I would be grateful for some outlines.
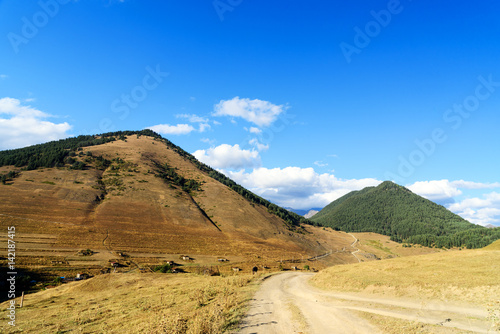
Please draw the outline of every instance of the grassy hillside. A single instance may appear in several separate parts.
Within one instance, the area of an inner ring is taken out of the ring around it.
[[[187,160],[188,160],[201,171],[235,191],[253,203],[265,206],[269,212],[279,217],[292,227],[299,227],[301,223],[311,224],[311,222],[297,214],[282,208],[254,194],[236,183],[221,173],[198,161],[195,157],[161,136],[151,130],[143,130],[139,131],[125,131],[113,132],[92,136],[88,135],[69,138],[19,149],[0,151],[0,167],[5,166],[12,166],[21,168],[24,170],[33,170],[42,167],[67,167],[73,169],[83,169],[89,166],[75,157],[83,148],[93,146],[100,145],[118,140],[126,141],[127,136],[149,136],[161,142]],[[4,183],[18,176],[14,170],[10,172],[0,175],[0,180]],[[102,163],[105,164],[110,164],[109,160]]]
[[[463,301],[473,304],[484,305],[497,302],[500,298],[500,251],[470,250],[451,251],[379,261],[336,266],[325,269],[312,278],[314,285],[323,289],[341,291],[365,292],[388,296],[401,296]]]
[[[392,240],[400,242],[417,243],[427,246],[446,247],[459,247],[476,248],[483,247],[500,237],[500,229],[489,229],[470,223],[447,209],[415,194],[409,190],[390,181],[386,181],[376,187],[369,187],[357,192],[350,193],[331,203],[310,219],[319,224],[350,232],[374,232],[390,236]]]
[[[486,250],[499,250],[500,252],[500,240],[496,240],[496,241],[487,246],[482,249]]]
[[[304,259],[327,252],[332,247],[317,243],[314,234],[305,231],[298,216],[262,199],[210,168],[167,140],[150,131],[114,133],[88,137],[78,137],[23,149],[0,152],[0,157],[7,165],[0,167],[0,175],[6,175],[0,186],[0,228],[16,227],[16,266],[29,271],[26,277],[38,277],[37,281],[51,281],[57,276],[74,277],[78,273],[88,273],[94,275],[112,270],[111,262],[119,263],[118,272],[147,270],[166,261],[175,261],[177,267],[186,272],[196,272],[199,266],[213,267],[222,272],[231,272],[231,266],[239,266],[245,273],[256,264],[276,271],[280,260]],[[7,234],[0,236],[0,250],[6,254],[7,242]],[[0,289],[5,286],[4,274],[0,270]],[[80,250],[93,250],[91,254],[83,257]],[[0,266],[6,265],[8,259],[0,257]],[[181,255],[189,255],[193,260],[180,260]],[[12,159],[19,159],[18,166],[10,165]],[[348,245],[348,239],[340,247]],[[222,262],[218,258],[230,260]]]
[[[252,292],[257,288],[256,282],[259,277],[250,275],[222,277],[207,277],[192,275],[149,274],[108,274],[84,281],[70,283],[25,296],[24,307],[16,310],[16,327],[9,326],[6,320],[0,322],[0,332],[5,333],[142,333],[221,333],[232,328],[243,315],[245,304],[251,297]],[[5,310],[8,305],[4,302],[0,306]]]

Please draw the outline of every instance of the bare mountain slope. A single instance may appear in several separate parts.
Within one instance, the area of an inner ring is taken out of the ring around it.
[[[253,203],[199,169],[191,161],[157,138],[131,135],[121,140],[111,141],[100,145],[84,147],[75,158],[88,166],[82,170],[75,170],[65,167],[22,170],[20,175],[0,188],[0,211],[3,225],[14,224],[20,236],[44,235],[50,249],[103,249],[128,252],[210,254],[220,256],[257,256],[279,258],[303,255],[325,253],[325,248],[320,245],[300,227],[292,226],[270,212],[265,206]],[[163,173],[168,173],[170,168],[175,177],[194,183],[196,187],[187,190],[179,183],[160,177]],[[20,169],[10,166],[0,167],[0,173]],[[37,247],[34,242],[25,245],[35,251]]]

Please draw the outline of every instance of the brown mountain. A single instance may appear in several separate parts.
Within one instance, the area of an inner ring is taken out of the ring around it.
[[[55,153],[38,144],[28,158],[22,156],[26,149],[3,152],[0,156],[0,175],[4,175],[4,185],[0,185],[0,219],[3,227],[12,225],[16,227],[19,254],[29,255],[31,263],[36,256],[54,255],[57,261],[76,261],[72,256],[78,249],[88,249],[110,254],[129,253],[150,258],[157,256],[185,254],[201,259],[205,256],[229,258],[233,260],[266,259],[270,260],[305,257],[325,253],[328,249],[318,243],[313,235],[300,226],[297,216],[266,201],[227,180],[218,181],[211,176],[222,176],[201,163],[176,146],[153,133],[149,135],[140,133],[107,135],[104,141],[81,147],[62,149],[62,162],[54,160],[55,167],[37,167]],[[14,155],[19,166],[25,158],[26,167],[4,166]],[[8,172],[19,172],[10,179],[6,177]],[[98,140],[105,137],[91,137]]]

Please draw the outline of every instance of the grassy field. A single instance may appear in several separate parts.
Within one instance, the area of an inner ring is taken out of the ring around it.
[[[403,247],[403,244],[392,241],[389,236],[379,234],[370,232],[364,232],[362,233],[351,233],[359,240],[355,247],[360,249],[359,256],[362,261],[367,261],[373,258],[373,254],[377,259],[389,259],[389,258],[428,254],[433,253],[440,252],[440,249],[424,247],[419,245],[415,245],[411,247]]]
[[[478,250],[464,250],[462,251],[451,251],[425,255],[391,259],[380,261],[337,266],[326,269],[321,272],[312,279],[313,284],[320,288],[330,290],[360,292],[391,296],[399,296],[460,301],[478,305],[494,304],[500,300],[500,251]]]
[[[483,248],[485,250],[500,250],[500,240],[498,240],[489,245]]]
[[[381,316],[376,314],[358,311],[357,313],[362,317],[368,320],[378,328],[383,334],[402,334],[400,333],[409,334],[472,334],[475,332],[446,327],[436,324],[426,324],[416,321],[412,321],[389,317]]]
[[[70,283],[26,296],[23,308],[17,310],[16,328],[12,328],[4,320],[0,325],[0,332],[5,333],[165,333],[220,333],[233,327],[244,313],[245,305],[255,290],[260,276],[242,275],[224,277],[216,276],[212,277],[195,275],[151,274],[108,274],[84,281]],[[1,303],[0,307],[6,310],[7,304]]]

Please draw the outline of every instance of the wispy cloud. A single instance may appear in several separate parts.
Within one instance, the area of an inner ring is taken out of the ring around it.
[[[320,167],[323,167],[328,166],[328,163],[325,163],[321,161],[315,161],[314,164]]]
[[[176,118],[183,118],[188,120],[189,122],[194,123],[208,123],[209,121],[209,119],[205,117],[199,116],[195,114],[178,114],[177,113]]]
[[[207,123],[200,123],[199,126],[199,130],[198,130],[200,133],[204,132],[212,127]]]
[[[277,120],[278,116],[288,108],[283,105],[276,105],[270,102],[257,99],[251,100],[247,98],[240,98],[237,96],[230,100],[221,100],[214,108],[213,116],[223,116],[238,117],[255,124],[261,127],[265,127],[270,125]]]
[[[269,145],[260,143],[258,139],[254,138],[250,140],[249,139],[249,144],[254,146],[259,151],[264,151],[269,149]]]
[[[7,79],[8,77],[8,75],[4,74],[0,74],[0,79],[3,80]]]
[[[250,127],[248,130],[249,132],[254,134],[258,134],[262,133],[262,130],[256,127]]]
[[[214,145],[217,141],[215,139],[203,138],[199,140],[202,142],[207,143],[211,145]]]
[[[199,132],[204,132],[212,127],[210,126],[209,122],[210,120],[206,117],[199,116],[194,114],[178,114],[177,113],[176,118],[181,118],[186,119],[191,123],[199,123],[198,133]]]

